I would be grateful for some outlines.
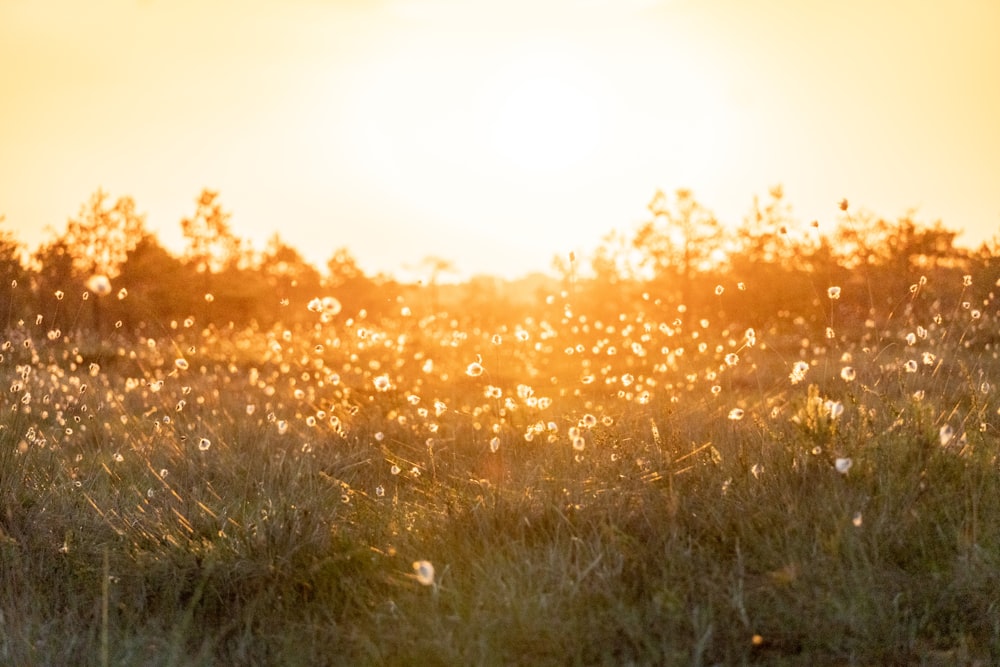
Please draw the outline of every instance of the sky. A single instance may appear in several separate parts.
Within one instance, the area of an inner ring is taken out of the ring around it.
[[[833,230],[841,198],[890,220],[915,209],[917,219],[964,231],[959,241],[971,247],[1000,234],[1000,2],[993,0],[757,0],[87,0],[0,0],[0,211],[6,228],[31,249],[59,233],[95,190],[134,198],[149,226],[171,250],[181,250],[180,219],[193,213],[202,188],[217,190],[235,233],[262,249],[274,232],[321,268],[339,247],[347,247],[367,272],[407,277],[430,255],[454,262],[456,278],[482,274],[512,277],[551,269],[554,255],[587,254],[612,230],[631,231],[649,217],[646,207],[656,190],[688,189],[723,222],[737,224],[772,186],[781,184],[795,216]]]

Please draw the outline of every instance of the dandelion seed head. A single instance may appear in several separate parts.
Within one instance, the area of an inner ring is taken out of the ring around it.
[[[430,586],[434,584],[435,572],[434,566],[430,561],[424,560],[421,560],[413,562],[412,566],[415,573],[414,576],[419,583],[425,586]]]
[[[809,368],[809,363],[800,360],[795,363],[789,377],[792,384],[796,384],[804,380]]]
[[[840,298],[841,294],[841,287],[837,286],[830,286],[827,292],[828,298],[832,300],[836,300]]]

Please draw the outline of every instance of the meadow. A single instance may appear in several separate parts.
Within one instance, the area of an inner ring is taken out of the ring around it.
[[[898,287],[857,270],[801,277],[813,294],[785,309],[763,311],[760,299],[781,300],[788,283],[758,283],[730,272],[692,282],[690,307],[658,296],[649,286],[568,283],[501,318],[402,291],[376,316],[325,293],[281,302],[288,323],[228,323],[211,315],[218,302],[208,293],[195,316],[157,321],[135,289],[59,292],[33,317],[11,320],[0,342],[0,662],[13,665],[660,664],[995,664],[1000,662],[1000,426],[997,268],[987,261],[972,273],[940,269]],[[83,326],[92,310],[100,298],[106,326]],[[123,325],[114,313],[130,310],[142,327]],[[31,301],[21,287],[9,299]]]

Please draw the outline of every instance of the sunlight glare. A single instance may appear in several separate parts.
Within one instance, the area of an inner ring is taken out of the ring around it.
[[[489,146],[503,162],[525,172],[556,171],[579,165],[596,152],[601,142],[602,111],[594,82],[589,80],[583,71],[565,58],[558,58],[546,50],[528,48],[496,77],[488,96],[492,108],[488,109]]]

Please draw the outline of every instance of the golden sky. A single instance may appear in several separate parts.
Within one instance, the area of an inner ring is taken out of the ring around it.
[[[606,232],[639,224],[655,189],[688,188],[723,221],[737,223],[770,186],[781,183],[797,217],[832,228],[840,198],[890,218],[916,207],[918,219],[964,230],[963,242],[975,244],[1000,232],[1000,3],[995,0],[757,0],[383,0],[0,0],[0,212],[19,239],[33,248],[67,220],[99,186],[115,197],[129,194],[168,247],[180,248],[179,224],[204,186],[219,190],[235,231],[261,248],[274,231],[320,267],[340,245],[348,247],[366,270],[400,274],[429,254],[453,260],[463,276],[482,272],[510,276],[550,268],[553,255],[591,250]]]

